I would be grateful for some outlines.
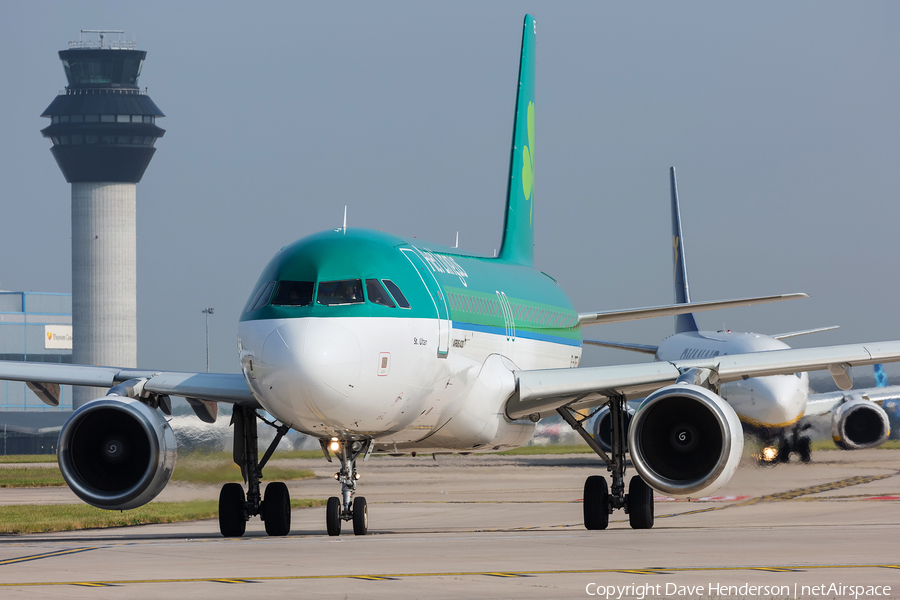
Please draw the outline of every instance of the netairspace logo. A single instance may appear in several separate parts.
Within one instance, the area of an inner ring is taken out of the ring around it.
[[[608,586],[592,582],[586,585],[585,591],[588,596],[602,597],[608,600],[620,600],[624,598],[635,598],[639,600],[646,598],[671,597],[685,598],[709,596],[716,597],[753,597],[770,598],[774,597],[793,598],[850,598],[855,599],[891,596],[891,587],[874,585],[846,585],[839,583],[825,583],[818,585],[756,585],[748,583],[734,585],[711,583],[704,585],[679,585],[674,583],[654,584],[634,584],[621,586],[613,585]]]

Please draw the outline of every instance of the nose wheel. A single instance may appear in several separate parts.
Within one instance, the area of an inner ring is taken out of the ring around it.
[[[330,461],[329,447],[333,449],[341,465],[341,469],[334,475],[335,479],[341,483],[341,497],[330,497],[327,502],[326,509],[326,529],[329,536],[340,536],[343,521],[352,522],[354,535],[367,535],[368,524],[367,503],[364,497],[354,497],[360,476],[356,466],[357,458],[363,454],[367,459],[375,443],[371,440],[341,442],[334,438],[330,444],[325,440],[321,440],[322,447],[326,457]]]

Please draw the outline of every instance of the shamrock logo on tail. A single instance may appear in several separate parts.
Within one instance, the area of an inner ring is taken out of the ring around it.
[[[534,107],[534,101],[528,103],[527,114],[527,127],[528,143],[523,150],[522,182],[524,195],[526,200],[531,201],[529,221],[531,225],[533,218],[533,204],[532,197],[534,178]]]

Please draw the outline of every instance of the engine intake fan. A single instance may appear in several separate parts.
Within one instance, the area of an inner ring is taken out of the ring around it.
[[[102,509],[125,510],[141,506],[156,497],[169,481],[176,462],[176,439],[170,426],[158,411],[137,400],[108,396],[87,403],[74,412],[62,428],[59,439],[58,462],[63,477],[74,493],[87,503]]]

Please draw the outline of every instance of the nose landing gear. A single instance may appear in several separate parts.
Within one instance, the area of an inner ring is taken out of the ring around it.
[[[323,439],[320,442],[327,458],[330,460],[329,448],[333,451],[341,464],[341,469],[334,475],[335,479],[341,483],[341,497],[330,497],[327,502],[326,511],[326,528],[329,536],[340,536],[342,521],[352,521],[354,535],[366,535],[368,526],[367,503],[364,497],[354,497],[358,480],[360,476],[356,466],[356,460],[363,453],[366,460],[374,447],[373,440],[342,442],[334,438],[329,442]]]

